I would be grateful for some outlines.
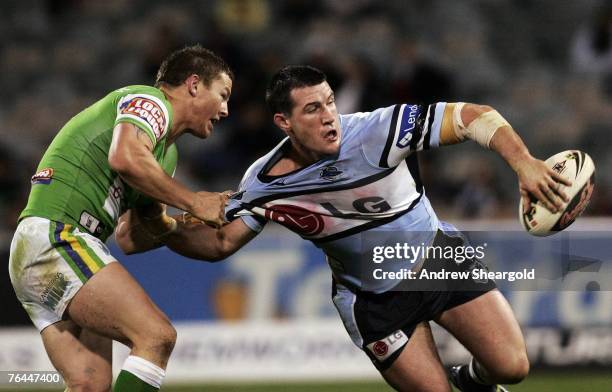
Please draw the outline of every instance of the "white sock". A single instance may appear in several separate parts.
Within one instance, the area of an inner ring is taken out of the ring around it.
[[[124,363],[122,369],[134,375],[146,383],[154,387],[159,389],[166,374],[164,370],[152,363],[142,358],[130,354]]]

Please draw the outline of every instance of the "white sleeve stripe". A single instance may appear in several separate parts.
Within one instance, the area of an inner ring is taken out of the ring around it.
[[[401,135],[402,124],[404,116],[404,113],[406,106],[405,104],[400,105],[400,106],[398,118],[394,132],[393,145],[397,145],[398,142]]]
[[[389,167],[389,155],[394,148],[391,146],[395,146],[398,132],[398,128],[400,125],[398,119],[399,115],[402,105],[394,105],[391,114],[391,119],[389,127],[387,131],[387,137],[379,163],[379,167]]]
[[[431,128],[430,147],[438,147],[440,140],[440,135],[441,127],[444,115],[444,111],[446,106],[446,102],[440,102],[436,104],[435,111],[434,121]]]
[[[430,132],[430,116],[432,113],[431,106],[433,105],[428,105],[425,109],[427,114],[426,115],[425,120],[423,123],[423,129],[422,136],[414,150],[421,150],[423,147],[423,143],[426,138]],[[435,113],[436,115],[435,111],[433,114],[435,120]]]

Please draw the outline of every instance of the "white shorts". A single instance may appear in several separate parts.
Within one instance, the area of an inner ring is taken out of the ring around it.
[[[37,217],[27,217],[20,222],[13,237],[10,250],[9,269],[10,278],[18,299],[39,331],[52,324],[61,320],[66,307],[77,292],[94,274],[109,263],[116,261],[107,248],[100,240],[87,233],[80,231],[76,226]]]

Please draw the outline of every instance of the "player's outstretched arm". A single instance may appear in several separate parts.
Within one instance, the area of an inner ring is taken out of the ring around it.
[[[489,106],[466,103],[451,103],[446,106],[440,134],[440,144],[455,144],[470,139],[485,147],[497,152],[517,174],[519,182],[519,189],[526,207],[530,204],[528,199],[530,194],[543,202],[547,209],[554,212],[563,207],[564,203],[569,201],[559,184],[570,185],[570,182],[546,166],[544,162],[533,157],[520,137],[506,120],[493,108]]]
[[[207,261],[221,261],[237,251],[255,237],[258,233],[252,230],[241,219],[237,219],[220,228],[213,228],[201,223],[179,222],[177,230],[163,238],[165,245],[175,252],[187,257]]]
[[[257,233],[248,228],[240,218],[220,228],[213,228],[195,220],[185,219],[184,215],[179,215],[172,217],[163,214],[154,219],[144,219],[135,210],[130,210],[120,218],[119,224],[115,232],[115,240],[124,253],[129,254],[139,253],[165,245],[175,252],[187,257],[207,261],[219,261],[231,255],[255,237]]]
[[[191,213],[198,218],[213,225],[220,226],[223,222],[224,208],[228,197],[224,194],[205,192],[193,192],[165,173],[163,169],[152,154],[153,144],[151,140],[144,131],[132,124],[124,122],[117,124],[113,132],[113,137],[109,152],[108,160],[111,168],[127,183],[136,190],[153,199]]]

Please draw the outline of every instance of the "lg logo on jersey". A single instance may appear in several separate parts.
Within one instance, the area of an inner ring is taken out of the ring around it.
[[[265,208],[265,218],[272,220],[296,232],[301,235],[310,236],[315,236],[323,231],[325,224],[322,214],[308,210],[304,208],[286,204],[277,204]],[[352,202],[352,206],[359,213],[345,213],[339,210],[332,204],[328,202],[319,204],[324,208],[331,213],[332,217],[351,219],[359,216],[359,214],[376,213],[384,213],[392,208],[382,197],[373,196],[358,199]]]
[[[390,210],[391,206],[382,197],[376,196],[372,196],[370,197],[366,197],[355,200],[352,204],[353,208],[360,213],[382,213]],[[344,213],[339,210],[332,204],[328,202],[320,204],[335,217],[350,219],[356,217],[351,213]]]
[[[303,208],[290,205],[275,205],[266,209],[265,216],[266,218],[274,221],[302,235],[310,235],[312,236],[320,233],[324,227],[324,223],[322,217],[318,214]]]
[[[367,197],[355,200],[353,203],[353,207],[359,212],[364,213],[376,213],[385,212],[391,209],[391,206],[381,197],[374,196],[372,197]]]

